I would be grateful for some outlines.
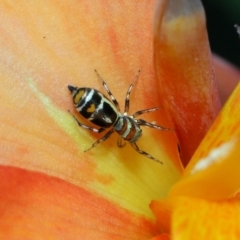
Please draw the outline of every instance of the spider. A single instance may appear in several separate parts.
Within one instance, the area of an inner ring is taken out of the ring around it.
[[[121,115],[119,104],[109,89],[107,85],[96,70],[95,71],[98,77],[109,96],[111,100],[110,100],[103,94],[97,90],[93,88],[89,88],[85,87],[80,88],[69,85],[68,88],[72,94],[73,102],[77,111],[86,119],[97,126],[98,128],[88,126],[84,124],[79,122],[77,118],[72,114],[72,115],[80,127],[87,129],[96,133],[100,133],[108,129],[109,129],[104,136],[93,143],[91,147],[84,151],[85,152],[95,147],[100,143],[107,139],[115,132],[119,134],[117,142],[117,146],[121,148],[125,146],[126,143],[123,143],[122,140],[129,142],[132,147],[139,153],[147,157],[152,160],[164,164],[146,152],[140,149],[136,143],[138,139],[142,136],[142,131],[141,126],[145,126],[156,129],[161,130],[168,130],[172,131],[171,129],[156,125],[146,121],[142,119],[135,119],[140,115],[158,110],[160,108],[155,107],[138,111],[132,115],[128,115],[129,108],[130,102],[130,95],[135,83],[137,80],[140,73],[140,69],[129,87],[126,94],[125,103],[124,113]]]

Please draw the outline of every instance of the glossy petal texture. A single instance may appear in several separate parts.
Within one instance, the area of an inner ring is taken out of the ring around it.
[[[239,172],[240,166],[239,158],[240,154],[240,129],[239,125],[240,121],[240,83],[238,85],[219,115],[208,133],[194,155],[190,163],[187,167],[181,180],[171,189],[170,196],[172,197],[180,195],[185,195],[213,199],[220,199],[232,196],[239,190],[240,182],[240,176]]]
[[[164,101],[164,105],[169,111],[174,124],[180,143],[182,160],[186,166],[190,159],[214,120],[220,108],[220,103],[217,90],[217,86],[214,77],[212,66],[211,53],[209,47],[205,23],[205,18],[202,6],[199,0],[173,0],[169,1],[159,1],[159,9],[157,9],[155,18],[154,59],[156,72],[159,83],[161,93]],[[163,4],[166,8],[163,12]]]
[[[156,233],[153,224],[145,219],[139,216],[103,199],[99,196],[61,180],[42,174],[11,167],[0,167],[0,174],[1,178],[0,185],[1,192],[0,197],[0,239],[70,239],[87,239],[112,239],[116,240],[127,239],[135,240],[144,239],[148,239]]]
[[[177,205],[172,218],[173,223],[172,226],[172,239],[176,240],[197,239],[208,239],[231,240],[236,240],[240,238],[239,221],[240,223],[240,201],[232,199],[233,200],[217,201],[218,202],[211,201],[207,201],[198,199],[184,198],[180,198]]]
[[[94,72],[96,68],[123,107],[124,100],[127,90],[140,67],[141,74],[131,96],[131,112],[161,105],[157,91],[153,67],[152,49],[152,30],[154,7],[154,1],[132,2],[121,3],[114,1],[109,2],[83,1],[28,1],[14,2],[5,0],[0,2],[0,16],[1,20],[0,35],[0,68],[2,88],[0,90],[1,102],[0,127],[1,165],[20,167],[28,170],[41,172],[73,184],[90,194],[101,197],[109,203],[131,212],[151,222],[154,217],[148,206],[151,200],[166,196],[170,188],[180,177],[182,170],[178,153],[175,132],[171,131],[161,131],[143,128],[143,136],[139,142],[139,147],[148,152],[163,162],[163,165],[156,163],[137,153],[128,145],[122,149],[116,148],[117,135],[113,136],[107,141],[86,153],[82,152],[101,136],[78,127],[68,110],[75,114],[70,93],[67,88],[68,83],[77,86],[94,87],[103,92],[105,92]],[[166,116],[164,109],[160,108],[158,112],[146,114],[142,118],[166,127],[172,127]],[[87,123],[78,114],[80,122]],[[52,215],[54,211],[46,211]]]

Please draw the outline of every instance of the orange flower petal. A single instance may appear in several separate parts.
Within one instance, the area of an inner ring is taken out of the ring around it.
[[[207,239],[228,239],[235,240],[240,239],[240,232],[239,228],[240,216],[240,201],[233,200],[229,200],[216,202],[207,201],[198,199],[186,198],[179,198],[174,211],[172,218],[172,240],[179,240],[194,239],[198,240]]]
[[[174,185],[170,192],[169,196],[174,197],[181,195],[185,195],[213,199],[220,199],[232,196],[239,190],[240,182],[240,173],[239,175],[240,163],[239,159],[240,153],[240,129],[239,125],[240,121],[240,83],[231,96],[201,144],[186,169],[182,178],[178,183]]]
[[[1,100],[0,129],[1,160],[0,164],[14,166],[45,173],[67,181],[101,196],[137,213],[145,215],[149,219],[154,218],[148,207],[149,202],[154,199],[166,196],[172,184],[178,180],[182,171],[181,166],[172,163],[172,156],[178,157],[176,135],[171,131],[159,131],[143,127],[143,134],[138,146],[165,163],[162,165],[154,162],[139,154],[128,145],[122,149],[116,147],[117,135],[86,153],[82,152],[89,147],[102,135],[92,133],[78,126],[68,110],[73,111],[73,106],[71,96],[67,88],[68,84],[87,87],[93,87],[105,92],[94,71],[95,67],[107,83],[109,87],[119,101],[122,108],[127,89],[140,68],[142,72],[131,96],[131,113],[140,109],[154,107],[159,105],[153,68],[152,53],[152,25],[154,9],[154,1],[130,2],[120,3],[116,2],[97,2],[93,1],[75,2],[51,0],[44,3],[23,1],[16,3],[5,1],[0,2],[1,14],[1,62],[0,67],[2,87],[0,91]],[[170,127],[161,109],[151,115],[145,114],[147,120],[152,121],[158,120],[157,124]],[[174,151],[166,151],[165,135],[175,146]],[[81,121],[86,122],[77,115]]]
[[[212,63],[205,23],[205,16],[200,1],[191,1],[193,0],[183,1],[175,0],[166,4],[166,8],[163,18],[162,2],[159,3],[160,9],[156,15],[156,21],[154,45],[154,55],[155,67],[162,97],[165,105],[168,109],[174,122],[176,131],[179,138],[183,163],[186,165],[190,159],[214,120],[220,108],[220,101],[218,96],[217,87],[212,69]]]
[[[152,240],[171,240],[171,236],[168,234],[164,234],[166,233],[159,235],[151,239]]]
[[[0,239],[77,239],[95,239],[113,239],[117,240],[124,239],[149,239],[156,234],[156,230],[152,222],[140,215],[125,210],[111,202],[105,200],[98,196],[64,181],[46,175],[11,167],[0,167],[0,174],[1,178],[0,185]]]
[[[153,200],[150,205],[150,207],[154,214],[157,220],[156,222],[158,226],[161,231],[166,233],[170,233],[171,229],[170,230],[171,225],[171,221],[172,209],[173,209],[172,205],[172,199],[168,199],[166,200]]]

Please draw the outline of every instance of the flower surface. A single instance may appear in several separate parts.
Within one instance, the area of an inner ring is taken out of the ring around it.
[[[130,2],[63,1],[57,0],[14,3],[3,0],[0,4],[1,28],[0,48],[1,87],[0,144],[0,191],[1,227],[0,239],[76,239],[76,235],[80,239],[170,239],[170,233],[174,239],[178,237],[175,231],[185,219],[177,217],[184,211],[184,203],[192,209],[199,203],[208,208],[208,201],[218,200],[234,194],[238,179],[234,159],[229,166],[224,158],[216,170],[214,160],[212,168],[202,169],[197,166],[215,149],[223,147],[229,142],[229,152],[231,159],[239,153],[234,150],[239,143],[238,138],[237,116],[226,122],[226,113],[222,112],[210,131],[206,138],[212,140],[211,144],[203,141],[198,149],[197,148],[217,115],[220,105],[206,32],[203,11],[199,1],[179,1],[179,5],[163,1],[156,7],[156,1]],[[75,111],[67,86],[90,87],[107,94],[95,74],[94,69],[98,71],[120,104],[122,111],[127,90],[140,68],[141,74],[132,91],[130,103],[130,113],[153,107],[161,107],[158,111],[141,116],[146,120],[176,131],[160,131],[143,127],[143,134],[138,143],[140,148],[162,161],[162,165],[139,154],[128,144],[123,148],[117,148],[117,134],[85,153],[83,152],[103,135],[90,132],[79,127],[69,111],[75,115],[83,124],[90,124]],[[227,166],[236,177],[223,186],[215,189],[216,184]],[[239,95],[238,89],[225,111],[231,116],[238,110],[236,102]],[[204,200],[200,201],[194,192],[195,184],[199,187],[204,175],[209,185],[207,194],[202,186],[199,193]],[[230,124],[230,132],[215,140],[223,130],[215,130],[222,124]],[[163,199],[151,203],[151,210],[148,206],[153,199]],[[236,200],[233,205],[226,203],[225,207],[238,205]],[[184,171],[182,164],[186,165],[193,157]],[[155,31],[151,30],[155,19]],[[171,201],[175,196],[179,201]],[[189,218],[193,223],[195,218]]]

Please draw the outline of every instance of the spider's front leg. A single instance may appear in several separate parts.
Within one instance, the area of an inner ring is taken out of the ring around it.
[[[153,124],[142,119],[135,119],[136,123],[140,126],[145,126],[156,129],[164,131],[166,130],[167,131],[175,131],[172,129],[167,128],[154,124]]]
[[[95,72],[100,80],[102,84],[109,96],[112,101],[116,107],[118,111],[120,111],[120,107],[118,102],[115,97],[114,97],[112,93],[108,87],[106,83],[99,74],[95,68]]]
[[[164,163],[159,160],[155,158],[146,152],[140,149],[139,148],[135,142],[131,143],[130,143],[133,148],[139,153],[143,155],[156,162],[163,164]]]

